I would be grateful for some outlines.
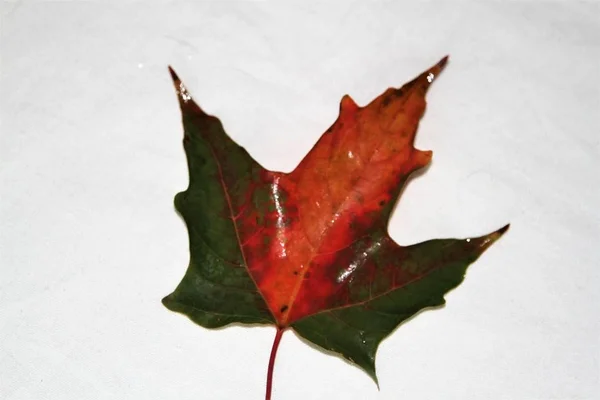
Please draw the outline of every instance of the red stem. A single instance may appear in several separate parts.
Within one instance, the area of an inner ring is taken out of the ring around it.
[[[272,386],[273,375],[275,360],[280,341],[284,330],[283,328],[278,327],[274,340],[270,356],[267,375],[266,392],[265,400],[271,400]]]

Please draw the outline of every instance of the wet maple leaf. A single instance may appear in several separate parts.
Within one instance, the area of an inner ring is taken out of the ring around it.
[[[282,333],[289,327],[317,346],[340,355],[361,368],[376,381],[375,357],[378,344],[403,321],[425,308],[444,305],[444,294],[461,283],[468,265],[506,231],[508,225],[490,234],[475,238],[432,240],[409,246],[400,246],[391,239],[387,231],[388,220],[401,189],[411,173],[429,163],[432,153],[415,149],[413,144],[419,121],[425,109],[425,93],[446,63],[447,57],[399,89],[390,88],[366,106],[361,108],[347,95],[342,98],[339,116],[292,173],[267,171],[226,134],[219,119],[206,113],[197,105],[175,73],[171,70],[183,117],[184,146],[188,161],[190,182],[187,190],[176,195],[174,204],[188,226],[191,259],[185,276],[174,292],[162,300],[166,308],[186,315],[201,326],[214,329],[231,323],[274,324],[277,330],[268,369],[266,399],[270,398],[274,359]]]

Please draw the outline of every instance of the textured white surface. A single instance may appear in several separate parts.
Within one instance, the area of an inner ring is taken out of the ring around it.
[[[485,233],[511,221],[511,230],[472,266],[463,285],[448,295],[445,310],[425,312],[393,333],[380,347],[377,364],[381,391],[361,371],[305,345],[291,331],[284,335],[275,372],[274,399],[599,399],[600,213],[599,175],[600,8],[593,2],[490,2],[486,1],[297,3],[286,5],[269,2],[98,2],[3,1],[1,13],[0,268],[0,398],[7,400],[82,399],[261,399],[273,329],[234,327],[210,332],[165,309],[159,300],[178,284],[188,260],[187,231],[172,207],[172,196],[188,185],[179,112],[166,67],[173,65],[203,108],[221,117],[229,133],[266,167],[290,171],[336,117],[340,96],[348,92],[362,105],[389,86],[403,83],[448,53],[452,60],[429,94],[429,107],[418,134],[417,147],[435,151],[431,168],[409,184],[391,222],[391,233],[402,245],[436,237],[462,237]]]

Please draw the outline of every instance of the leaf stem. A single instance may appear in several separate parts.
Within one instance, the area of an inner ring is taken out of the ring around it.
[[[282,335],[285,329],[277,326],[277,331],[274,340],[270,356],[267,374],[266,393],[265,400],[271,400],[272,386],[273,375],[275,360],[277,352]]]

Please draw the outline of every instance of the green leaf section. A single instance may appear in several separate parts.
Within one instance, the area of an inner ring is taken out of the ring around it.
[[[398,268],[406,268],[425,272],[420,278],[380,296],[356,305],[329,310],[304,318],[292,324],[292,328],[302,337],[326,350],[337,353],[364,370],[377,383],[375,364],[376,352],[380,342],[403,322],[420,311],[427,308],[440,306],[445,303],[444,295],[463,281],[466,270],[490,245],[508,229],[507,226],[497,231],[479,238],[465,239],[445,239],[431,240],[403,248],[406,253],[406,257]]]
[[[190,181],[188,189],[175,195],[175,206],[185,221],[189,234],[190,262],[184,277],[173,293],[163,299],[163,303],[168,309],[185,314],[193,321],[207,328],[220,327],[234,322],[247,323],[274,324],[274,319],[247,270],[239,239],[236,217],[246,204],[251,195],[254,183],[259,181],[262,167],[252,159],[246,151],[229,138],[218,119],[203,112],[191,98],[175,74],[172,72],[181,106],[184,130],[184,145],[188,164]]]

